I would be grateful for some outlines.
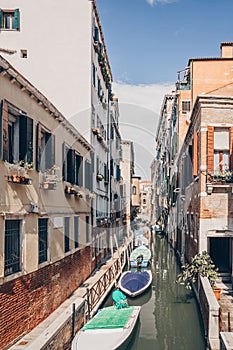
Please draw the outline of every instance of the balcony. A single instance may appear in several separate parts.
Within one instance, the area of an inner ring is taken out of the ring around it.
[[[220,184],[233,183],[233,171],[214,171],[213,173],[209,174],[209,178],[208,181],[214,184]]]

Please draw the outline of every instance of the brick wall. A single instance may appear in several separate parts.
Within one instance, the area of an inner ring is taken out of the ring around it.
[[[72,318],[70,317],[60,330],[54,337],[51,341],[41,348],[41,350],[69,350],[71,349],[72,337]],[[75,314],[75,335],[80,329],[84,323],[84,316],[85,310],[84,303],[83,305]]]
[[[6,283],[0,286],[0,349],[5,349],[17,339],[24,334],[30,331],[50,314],[78,288],[81,283],[85,281],[91,272],[91,254],[90,247],[86,247],[78,251],[53,264],[44,267],[39,270]]]

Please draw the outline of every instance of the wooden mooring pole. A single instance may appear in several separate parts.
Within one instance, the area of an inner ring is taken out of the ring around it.
[[[72,340],[74,338],[75,334],[75,303],[73,303],[72,308]]]
[[[87,308],[88,312],[87,315],[87,319],[90,320],[90,292],[89,288],[86,288],[87,296]]]
[[[230,323],[231,320],[231,316],[229,311],[228,313],[228,332],[231,332],[231,321]]]

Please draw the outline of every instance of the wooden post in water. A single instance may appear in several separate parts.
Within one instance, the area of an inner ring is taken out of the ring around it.
[[[90,320],[90,293],[89,288],[86,288],[87,296],[87,311],[88,309],[87,319]]]
[[[230,312],[228,312],[228,332],[231,332],[231,327],[230,316]]]
[[[74,338],[75,334],[75,303],[73,303],[72,308],[72,340]]]

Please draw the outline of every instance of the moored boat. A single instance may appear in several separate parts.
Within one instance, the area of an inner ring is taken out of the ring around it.
[[[134,249],[130,255],[130,266],[133,267],[147,267],[151,259],[151,250],[144,245],[142,245]]]
[[[110,306],[102,309],[89,321],[87,322],[77,334],[73,340],[72,345],[72,350],[85,350],[89,349],[102,350],[108,350],[121,349],[126,348],[130,340],[139,317],[141,306],[129,306],[124,308],[118,309],[114,306]]]
[[[122,274],[119,280],[119,288],[126,294],[131,297],[134,297],[141,294],[151,285],[152,281],[152,274],[150,270],[145,270],[143,271],[136,271],[138,272],[127,271]]]

